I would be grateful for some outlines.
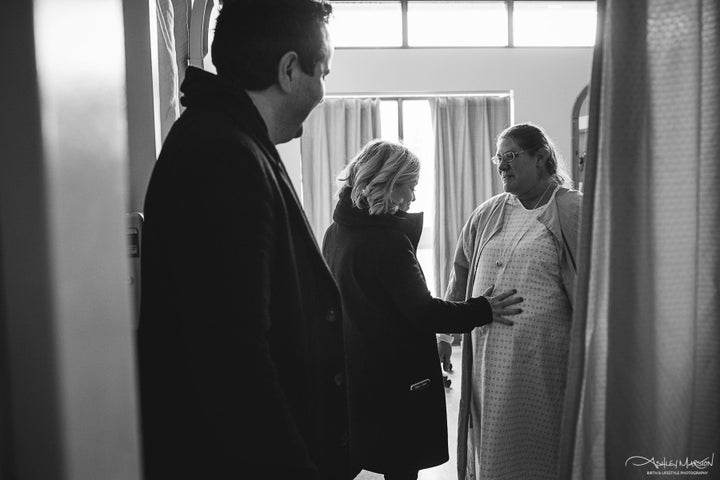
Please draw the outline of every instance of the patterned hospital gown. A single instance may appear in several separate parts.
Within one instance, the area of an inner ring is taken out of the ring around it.
[[[515,196],[508,196],[503,227],[486,244],[481,256],[473,287],[473,296],[481,295],[490,285],[495,285],[495,293],[515,288],[525,301],[520,305],[524,313],[511,317],[514,327],[496,323],[475,329],[472,333],[474,351],[470,433],[468,441],[468,479],[557,479],[557,458],[572,309],[562,284],[558,254],[552,234],[537,218],[546,206],[527,211]],[[495,264],[501,258],[502,267]]]

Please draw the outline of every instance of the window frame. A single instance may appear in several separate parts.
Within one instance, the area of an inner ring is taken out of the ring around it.
[[[505,3],[507,12],[507,28],[508,36],[506,45],[502,46],[485,46],[481,45],[473,46],[411,46],[408,42],[408,2],[436,2],[439,0],[333,0],[331,4],[354,3],[400,3],[401,9],[402,27],[402,46],[339,46],[334,48],[344,50],[356,50],[361,49],[365,50],[380,49],[456,49],[499,48],[536,48],[534,47],[515,47],[513,40],[514,35],[513,28],[513,23],[514,0],[451,0],[454,2],[462,3],[495,2],[502,1]],[[544,48],[593,48],[586,46],[549,46]],[[598,0],[553,0],[558,2],[569,1],[595,2]],[[548,1],[546,0],[523,0],[526,1]]]

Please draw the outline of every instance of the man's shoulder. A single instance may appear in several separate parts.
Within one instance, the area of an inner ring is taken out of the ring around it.
[[[253,134],[236,123],[224,119],[222,115],[196,114],[187,115],[187,111],[174,125],[164,143],[161,155],[165,154],[177,158],[188,157],[192,159],[200,157],[205,166],[210,167],[214,163],[222,164],[228,162],[242,169],[259,169],[266,172],[271,167],[272,157],[263,147],[261,143]]]
[[[221,110],[205,109],[186,109],[172,127],[166,140],[171,140],[182,144],[215,142],[224,143],[232,143],[246,145],[258,145],[258,141],[247,127],[240,121],[227,112]]]

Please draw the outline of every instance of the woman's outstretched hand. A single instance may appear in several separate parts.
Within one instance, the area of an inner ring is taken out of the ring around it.
[[[508,308],[523,301],[522,297],[513,296],[518,292],[515,289],[506,291],[492,297],[494,285],[483,292],[483,296],[487,298],[491,306],[493,315],[493,321],[509,326],[515,325],[513,324],[515,323],[503,317],[510,315],[517,315],[523,311],[519,308]]]

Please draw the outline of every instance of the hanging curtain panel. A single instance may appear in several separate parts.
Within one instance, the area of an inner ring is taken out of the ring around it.
[[[336,178],[345,166],[367,142],[380,136],[380,100],[372,98],[335,98],[326,100],[313,111],[305,122],[301,141],[303,204],[313,230],[320,244],[326,230],[332,222],[332,216],[336,201]]]
[[[717,0],[640,0],[630,1],[606,0],[598,2],[601,28],[595,60],[591,90],[589,151],[585,205],[570,370],[566,401],[566,438],[562,455],[566,478],[584,479],[646,478],[649,473],[707,474],[707,478],[720,478],[720,241],[720,4]]]
[[[160,125],[161,137],[163,141],[170,129],[179,116],[182,110],[179,100],[179,87],[182,83],[188,63],[189,55],[189,28],[191,0],[156,0],[158,40],[158,73]]]
[[[462,227],[472,211],[483,202],[502,191],[502,185],[490,159],[495,154],[495,142],[498,135],[510,123],[510,100],[508,96],[500,97],[479,96],[475,97],[438,97],[430,99],[431,112],[435,137],[435,232],[435,286],[437,292],[445,292],[453,260],[453,253]]]

